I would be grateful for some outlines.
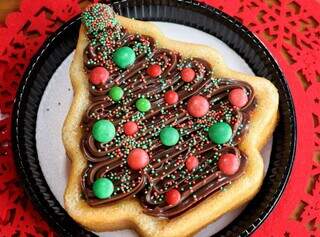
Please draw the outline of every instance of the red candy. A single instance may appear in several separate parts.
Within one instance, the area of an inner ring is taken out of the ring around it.
[[[103,84],[107,81],[109,77],[109,73],[108,70],[103,67],[96,67],[91,71],[90,76],[90,82],[95,85]]]
[[[169,105],[176,104],[178,102],[179,98],[178,94],[174,91],[170,90],[172,91],[167,91],[164,95],[165,102],[169,104]]]
[[[240,160],[235,154],[227,153],[228,154],[224,154],[219,158],[218,162],[218,166],[219,168],[224,174],[229,175],[233,175],[239,170],[240,164]]]
[[[190,155],[187,159],[185,163],[186,167],[188,171],[191,171],[198,167],[199,163],[199,160],[197,159],[198,158],[192,155]]]
[[[175,205],[179,203],[181,198],[181,196],[180,192],[176,189],[172,189],[165,194],[166,202],[170,205]]]
[[[157,76],[161,75],[162,71],[160,66],[157,64],[152,64],[154,65],[150,65],[147,70],[148,75],[152,77],[159,77]]]
[[[192,96],[188,101],[187,105],[187,109],[188,113],[194,117],[201,117],[205,115],[206,115],[209,110],[209,104],[208,100],[205,97],[198,95],[194,96]]]
[[[148,154],[144,150],[139,148],[134,148],[136,149],[131,150],[128,156],[128,164],[131,169],[135,170],[139,170],[145,167],[149,162],[149,158]]]
[[[194,80],[195,76],[195,71],[193,69],[189,68],[184,68],[181,72],[181,76],[182,80],[186,82],[190,82]]]
[[[233,89],[229,94],[228,98],[231,104],[235,106],[240,108],[246,105],[248,101],[248,97],[246,93],[243,89],[237,88],[239,89]]]
[[[124,130],[125,135],[130,136],[134,135],[138,130],[138,126],[135,122],[131,121],[125,123],[123,128]]]

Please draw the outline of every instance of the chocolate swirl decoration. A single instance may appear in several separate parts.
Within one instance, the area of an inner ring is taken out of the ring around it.
[[[246,82],[225,78],[214,78],[212,74],[212,66],[205,60],[198,58],[183,58],[178,52],[158,47],[152,37],[129,33],[121,26],[118,40],[105,45],[90,42],[84,52],[84,65],[89,74],[94,67],[101,66],[107,68],[110,73],[109,79],[105,84],[97,86],[91,85],[90,91],[91,97],[91,103],[83,117],[82,127],[84,132],[81,147],[88,162],[87,168],[84,170],[81,183],[84,197],[90,206],[97,206],[107,204],[128,197],[134,197],[138,198],[145,213],[158,217],[171,218],[179,215],[214,193],[219,191],[244,174],[247,158],[237,147],[247,129],[251,112],[255,105],[254,92],[252,87]],[[110,143],[98,143],[91,134],[94,122],[100,119],[110,119],[117,129],[117,136]],[[226,121],[232,128],[232,135],[229,142],[221,145],[215,144],[209,141],[207,127],[218,121]],[[117,68],[111,58],[112,52],[118,48],[126,46],[134,49],[137,57],[133,65],[126,69]],[[194,95],[201,95],[207,99],[210,105],[210,110],[204,117],[196,118],[189,115],[186,106],[187,101]],[[144,169],[137,171],[133,170],[128,166],[127,157],[130,150],[137,147],[142,148],[148,153],[150,159],[149,163]],[[220,171],[217,165],[218,158],[227,152],[236,155],[240,161],[240,168],[234,175],[227,175]],[[109,198],[103,199],[96,198],[92,190],[94,181],[102,177],[106,177],[112,180],[115,190]],[[168,125],[179,129],[180,139],[177,145],[170,147],[164,146],[159,139],[160,129]],[[248,97],[248,102],[244,107],[238,108],[229,103],[228,96],[230,91],[238,88],[244,90]],[[151,103],[151,110],[145,113],[139,112],[136,108],[134,102],[142,96],[147,97]],[[119,103],[109,99],[108,91],[115,85],[121,87],[126,93]],[[123,126],[126,121],[135,121],[139,127],[139,132],[130,138],[124,134]],[[177,187],[182,195],[179,202],[175,204],[168,204],[165,199],[165,193]],[[165,102],[163,94],[169,90],[173,90],[178,94],[179,100],[178,104],[170,105]],[[190,83],[181,80],[181,70],[187,67],[193,69],[196,75],[194,80]],[[198,167],[190,171],[185,167],[186,159],[191,155],[198,157],[199,163]],[[147,72],[148,67],[154,64],[161,65],[161,76],[153,79]]]
[[[178,166],[175,159],[170,157],[166,164],[159,162],[162,164],[153,164],[154,166],[159,167],[156,171],[162,175],[156,176],[152,175],[147,175],[150,185],[146,188],[144,193],[139,196],[146,213],[154,216],[170,218],[178,215],[226,185],[239,177],[243,173],[246,162],[246,158],[241,154],[239,150],[234,147],[226,147],[219,151],[219,154],[232,153],[240,157],[240,167],[237,173],[231,176],[224,175],[223,172],[219,171],[216,164],[207,162],[207,160],[213,152],[218,149],[210,144],[195,154],[197,155],[201,155],[200,164],[202,171],[194,171],[191,176],[181,177],[181,172],[175,172],[176,170],[183,169],[185,159],[178,159]],[[154,197],[155,195],[160,196],[165,194],[164,190],[169,190],[176,185],[179,185],[180,190],[185,190],[181,192],[181,201],[175,205],[168,205],[165,201],[155,202]],[[175,173],[174,178],[165,178],[165,173]],[[184,151],[184,154],[179,155],[185,155],[188,151]],[[206,177],[200,177],[205,173]],[[199,178],[194,178],[198,176]]]

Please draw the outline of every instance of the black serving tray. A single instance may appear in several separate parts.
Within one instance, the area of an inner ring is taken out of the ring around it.
[[[256,75],[264,77],[271,81],[278,89],[280,96],[279,114],[280,118],[278,125],[273,135],[273,142],[271,158],[269,168],[263,183],[261,190],[240,215],[233,222],[215,236],[249,236],[265,220],[278,201],[286,185],[294,159],[296,143],[296,123],[294,107],[287,83],[278,65],[263,44],[246,28],[239,22],[219,10],[194,1],[180,0],[123,0],[121,1],[112,1],[112,5],[117,13],[124,16],[143,20],[164,21],[181,24],[193,27],[208,33],[220,39],[239,54],[248,64]],[[58,202],[50,190],[40,167],[37,154],[35,132],[38,108],[45,89],[54,72],[61,63],[75,49],[80,23],[79,15],[64,25],[51,37],[45,43],[42,48],[34,58],[25,73],[16,97],[12,122],[13,146],[17,168],[22,178],[25,188],[35,205],[56,231],[63,236],[97,236],[93,233],[86,230],[75,222],[72,219]]]

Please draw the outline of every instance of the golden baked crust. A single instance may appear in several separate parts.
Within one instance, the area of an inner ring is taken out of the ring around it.
[[[227,67],[218,53],[210,47],[170,40],[163,35],[152,23],[139,21],[117,16],[120,23],[130,32],[151,36],[158,41],[159,46],[180,52],[183,57],[196,57],[206,59],[214,68],[214,76],[246,81],[254,88],[257,106],[252,113],[248,132],[244,136],[239,147],[247,156],[248,160],[245,170],[245,174],[229,185],[226,191],[215,193],[184,213],[172,219],[167,220],[144,214],[138,201],[132,197],[98,207],[91,207],[81,196],[82,192],[80,182],[82,175],[82,171],[86,168],[87,162],[80,148],[80,142],[82,138],[82,131],[80,127],[83,115],[89,104],[89,83],[83,65],[83,53],[88,41],[86,37],[85,28],[81,26],[78,42],[72,64],[70,68],[70,75],[74,92],[74,98],[63,128],[63,140],[71,165],[68,182],[64,195],[65,209],[74,220],[88,229],[96,231],[106,231],[127,228],[132,228],[144,236],[190,236],[225,213],[242,205],[254,197],[260,188],[263,178],[263,161],[259,151],[264,145],[273,132],[277,122],[278,96],[277,90],[272,83],[263,78],[251,76],[231,70]]]

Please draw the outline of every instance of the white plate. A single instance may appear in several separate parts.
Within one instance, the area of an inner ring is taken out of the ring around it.
[[[66,58],[53,75],[43,95],[40,105],[38,113],[36,131],[36,142],[39,161],[45,178],[51,190],[61,205],[64,206],[63,199],[64,190],[66,186],[70,164],[66,156],[61,134],[63,123],[71,104],[73,93],[69,77],[69,68],[73,55],[73,53]],[[228,66],[235,70],[249,74],[254,75],[251,69],[241,57],[224,43],[218,39],[208,34],[193,28],[177,24],[160,22],[154,22],[169,38],[177,40],[201,44],[209,46],[219,51]],[[224,215],[216,221],[209,225],[197,234],[196,237],[201,237],[210,236],[222,229],[234,220],[240,214],[244,207],[243,207]],[[129,230],[118,231],[99,233],[99,236],[105,237],[130,236],[137,236],[136,232]],[[262,152],[264,158],[265,170],[265,174],[269,165],[272,143],[272,138]]]

